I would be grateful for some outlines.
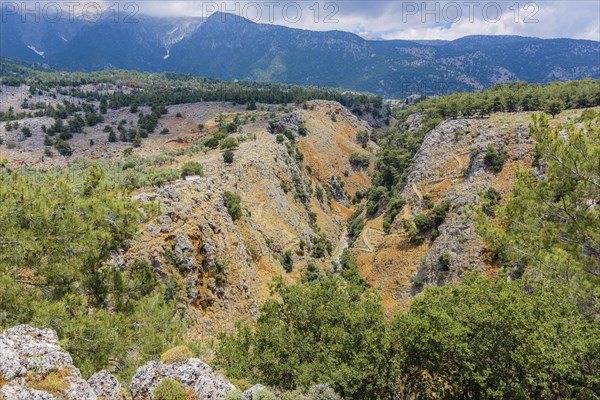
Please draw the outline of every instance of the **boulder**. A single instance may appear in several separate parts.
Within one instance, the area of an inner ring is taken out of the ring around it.
[[[94,374],[88,381],[88,383],[93,391],[100,399],[107,400],[124,400],[123,388],[117,378],[105,371],[101,371]]]
[[[169,363],[157,362],[153,361],[139,368],[134,376],[130,385],[130,389],[134,400],[153,400],[152,392],[160,383],[163,379],[169,378],[177,381],[196,395],[198,400],[217,400],[224,399],[227,392],[236,388],[221,375],[213,372],[212,368],[198,359],[191,358],[183,362]]]
[[[92,390],[87,382],[83,379],[79,370],[73,366],[72,357],[58,345],[58,337],[54,331],[47,329],[41,330],[25,325],[18,325],[3,332],[0,336],[0,350],[2,354],[0,361],[0,374],[9,381],[0,389],[0,395],[7,400],[35,399],[48,400],[58,398],[72,400],[97,400],[97,396]],[[39,389],[51,386],[52,393]]]
[[[252,400],[255,393],[259,391],[260,390],[266,390],[268,389],[264,386],[260,384],[257,384],[243,392],[242,397],[243,400]]]

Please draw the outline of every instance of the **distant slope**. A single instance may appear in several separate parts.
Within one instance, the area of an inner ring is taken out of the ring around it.
[[[485,88],[502,82],[523,80],[537,82],[600,77],[600,42],[569,39],[545,39],[511,36],[471,36],[452,41],[401,41],[366,40],[351,33],[337,31],[317,32],[257,23],[229,14],[216,13],[206,20],[198,18],[161,18],[141,16],[137,23],[114,22],[110,17],[93,24],[82,20],[35,23],[30,17],[24,24],[19,15],[4,15],[0,30],[0,56],[40,62],[69,70],[130,69],[154,72],[159,71],[184,72],[226,79],[249,79],[324,86],[336,86],[369,91],[388,97],[400,97],[415,93],[436,94]]]

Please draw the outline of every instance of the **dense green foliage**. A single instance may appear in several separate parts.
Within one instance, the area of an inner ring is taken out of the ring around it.
[[[447,118],[485,116],[493,112],[542,111],[546,111],[558,101],[562,103],[563,109],[586,108],[600,105],[600,81],[588,79],[579,81],[561,82],[556,82],[545,84],[529,84],[522,82],[502,84],[487,90],[475,93],[457,93],[446,96],[424,100],[415,105],[413,110],[408,110],[401,112],[406,115],[410,112],[420,111],[436,115],[441,118]]]
[[[398,314],[390,324],[386,323],[381,307],[373,293],[356,284],[336,276],[326,276],[310,283],[274,287],[279,300],[268,300],[261,308],[261,314],[253,328],[244,327],[235,335],[222,337],[217,360],[230,376],[264,382],[289,390],[297,387],[306,388],[317,382],[327,382],[346,399],[435,398],[451,399],[462,398],[492,399],[497,398],[592,398],[600,392],[600,324],[585,317],[559,286],[553,283],[526,285],[521,280],[510,281],[505,278],[491,280],[475,275],[467,275],[460,284],[436,288],[428,288],[406,313]]]
[[[408,234],[410,242],[414,244],[420,244],[425,240],[427,233],[433,239],[437,238],[438,234],[437,228],[443,223],[451,206],[451,202],[448,200],[444,200],[438,205],[433,206],[428,210],[416,215],[412,220],[403,219],[402,222],[404,228]]]
[[[503,277],[491,281],[477,275],[467,275],[459,285],[426,289],[425,295],[416,299],[407,313],[397,315],[392,324],[390,341],[393,347],[392,355],[399,392],[406,398],[476,399],[591,398],[599,393],[600,377],[600,327],[597,321],[588,321],[557,285],[549,283],[523,287],[523,281],[512,282]]]
[[[293,254],[291,250],[287,250],[283,255],[281,258],[281,263],[285,271],[289,273],[293,270],[294,262],[293,258]]]
[[[365,225],[364,217],[362,217],[363,207],[358,207],[356,211],[348,218],[347,222],[347,226],[348,236],[350,240],[350,243],[353,243],[360,235]]]
[[[360,286],[336,276],[330,276],[306,285],[285,286],[279,282],[273,287],[274,293],[280,300],[268,300],[261,306],[261,312],[254,329],[242,328],[237,336],[223,337],[218,359],[220,364],[235,378],[249,377],[257,381],[291,390],[297,387],[310,387],[312,383],[321,382],[330,383],[347,399],[377,398],[386,386],[386,363],[384,342],[387,330],[382,309],[377,297]]]
[[[56,330],[65,349],[71,353],[76,364],[86,376],[103,368],[109,368],[125,376],[131,375],[142,362],[158,355],[173,343],[181,331],[182,324],[173,318],[171,300],[147,263],[133,262],[121,271],[105,263],[113,252],[124,246],[137,230],[141,217],[134,204],[108,188],[103,172],[100,168],[92,166],[74,183],[69,175],[42,173],[30,177],[18,172],[0,174],[0,306],[0,327],[5,328],[21,322]]]

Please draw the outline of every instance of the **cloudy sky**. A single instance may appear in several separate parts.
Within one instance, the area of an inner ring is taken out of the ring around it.
[[[355,0],[333,1],[269,1],[181,1],[158,0],[134,2],[141,13],[165,16],[206,16],[215,11],[235,13],[257,22],[281,24],[292,27],[316,30],[343,30],[369,37],[388,39],[451,39],[474,34],[492,34],[536,36],[546,38],[563,37],[600,40],[600,0],[591,0],[487,1],[365,1]],[[115,1],[106,1],[114,6]]]

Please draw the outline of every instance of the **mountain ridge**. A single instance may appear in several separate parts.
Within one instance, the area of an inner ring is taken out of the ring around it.
[[[234,14],[216,13],[207,18],[193,17],[164,17],[140,16],[137,23],[117,23],[108,16],[94,24],[78,20],[32,23],[19,21],[18,16],[4,15],[0,35],[0,56],[42,62],[59,69],[87,71],[111,69],[130,69],[148,72],[170,71],[227,79],[268,81],[317,86],[332,86],[372,92],[385,97],[400,98],[413,94],[438,95],[456,91],[479,90],[501,83],[512,81],[544,82],[588,78],[600,78],[600,42],[574,39],[544,39],[521,36],[496,36],[474,35],[450,41],[368,40],[354,33],[336,30],[328,31],[315,31],[254,22]]]

